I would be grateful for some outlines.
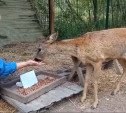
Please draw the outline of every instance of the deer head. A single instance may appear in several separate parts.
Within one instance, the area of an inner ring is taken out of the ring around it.
[[[43,60],[45,56],[47,56],[52,53],[56,50],[56,46],[51,46],[54,45],[54,44],[56,41],[58,37],[58,33],[57,32],[52,34],[51,34],[46,41],[43,42],[42,47],[38,48],[38,51],[37,52],[34,60],[37,61],[42,61]],[[51,49],[48,49],[49,48]]]

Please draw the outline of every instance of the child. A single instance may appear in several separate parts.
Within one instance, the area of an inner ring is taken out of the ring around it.
[[[6,62],[2,59],[0,59],[0,77],[3,78],[7,77],[8,75],[14,73],[15,71],[24,67],[31,66],[39,66],[43,64],[41,62],[37,62],[33,60],[30,60],[22,62],[16,63],[18,62]]]

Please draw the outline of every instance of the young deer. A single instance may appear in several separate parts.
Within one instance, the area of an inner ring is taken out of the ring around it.
[[[67,54],[76,57],[84,64],[85,64],[87,70],[86,73],[84,87],[83,96],[82,94],[81,102],[83,102],[86,98],[87,89],[90,78],[91,77],[93,77],[94,93],[94,102],[92,107],[95,108],[97,107],[98,103],[98,77],[100,74],[103,60],[104,61],[110,59],[110,60],[117,59],[124,69],[123,68],[123,73],[117,85],[115,90],[112,93],[113,95],[117,93],[119,91],[121,82],[124,78],[126,73],[126,28],[117,28],[113,29],[103,30],[99,31],[89,32],[80,37],[68,40],[58,41],[56,41],[58,34],[56,33],[52,34],[49,38],[50,39],[45,42],[46,47],[45,50],[39,50],[39,54],[40,52],[42,56],[42,59],[53,53],[54,54],[56,54],[57,50],[59,52],[60,50],[61,54]]]

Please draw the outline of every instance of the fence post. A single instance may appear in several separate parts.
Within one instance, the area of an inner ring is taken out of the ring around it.
[[[106,7],[106,23],[105,28],[108,29],[109,25],[109,12],[110,0],[107,0]]]
[[[54,19],[54,0],[48,0],[49,4],[49,26],[50,32],[51,34],[55,32],[54,22],[55,24]]]

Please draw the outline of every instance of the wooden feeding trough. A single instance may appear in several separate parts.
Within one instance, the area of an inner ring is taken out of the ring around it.
[[[61,76],[63,77],[61,77],[57,75],[52,74],[45,72],[41,71],[41,72],[36,73],[38,80],[43,80],[43,81],[48,79],[48,81],[50,77],[51,79],[49,80],[53,80],[49,82],[43,85],[42,84],[39,88],[35,88],[33,89],[35,90],[30,90],[34,88],[25,89],[21,88],[23,89],[19,89],[19,88],[20,87],[16,86],[16,82],[20,81],[20,79],[15,80],[10,82],[11,83],[4,84],[4,86],[0,87],[1,91],[1,95],[2,94],[6,96],[11,97],[11,98],[23,103],[27,103],[35,99],[45,93],[62,84],[65,82],[66,82],[66,77]],[[28,90],[29,93],[27,93]],[[24,92],[25,90],[26,92]]]

